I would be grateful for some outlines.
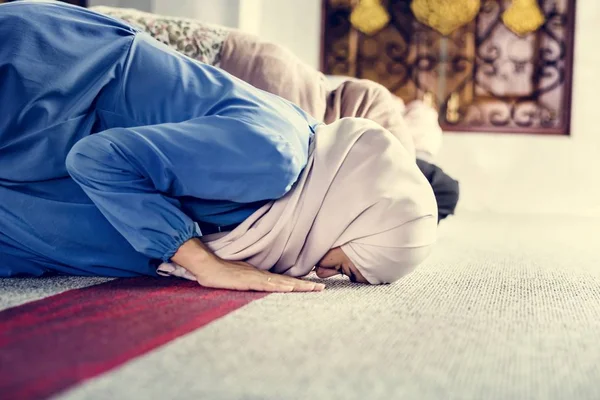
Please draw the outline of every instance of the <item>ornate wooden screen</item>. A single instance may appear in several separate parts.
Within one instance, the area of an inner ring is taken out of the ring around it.
[[[322,68],[326,74],[345,75],[369,79],[379,82],[406,101],[424,97],[436,104],[440,111],[440,123],[445,130],[464,131],[561,134],[569,134],[573,51],[575,0],[537,0],[544,21],[535,32],[520,36],[514,33],[503,22],[502,15],[511,4],[510,0],[483,0],[475,19],[446,36],[431,28],[418,22],[413,13],[410,0],[380,0],[389,16],[389,21],[384,28],[371,35],[360,32],[350,21],[350,16],[359,0],[324,0],[323,15]]]

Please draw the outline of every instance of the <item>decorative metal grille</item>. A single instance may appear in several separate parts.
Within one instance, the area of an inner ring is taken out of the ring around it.
[[[432,97],[440,110],[440,122],[445,130],[464,131],[569,134],[575,0],[538,0],[546,21],[538,30],[525,36],[519,36],[511,32],[503,23],[501,16],[511,2],[507,0],[482,0],[482,7],[475,20],[445,36],[417,21],[410,8],[410,0],[382,0],[391,18],[387,26],[372,37],[359,32],[350,24],[350,14],[357,0],[324,0],[323,21],[322,70],[327,74],[352,76],[378,81],[407,102],[426,96]]]

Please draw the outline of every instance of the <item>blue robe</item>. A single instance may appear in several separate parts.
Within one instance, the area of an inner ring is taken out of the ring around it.
[[[317,122],[290,102],[252,87],[225,72],[181,55],[119,20],[66,4],[18,2],[0,5],[0,222],[0,276],[39,275],[49,272],[83,275],[121,276],[154,275],[156,264],[169,259],[183,242],[202,235],[202,225],[234,227],[265,203],[289,192],[307,162],[309,142]]]

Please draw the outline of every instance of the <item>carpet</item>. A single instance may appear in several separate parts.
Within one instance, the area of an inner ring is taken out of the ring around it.
[[[134,358],[213,321],[251,301],[266,296],[261,293],[239,292],[201,288],[197,283],[171,278],[163,279],[135,278],[117,280],[70,291],[0,311],[1,330],[0,335],[0,365],[10,366],[10,371],[0,374],[0,391],[2,398],[23,400],[45,398],[64,389],[116,367]]]
[[[329,287],[322,293],[273,294],[248,301],[199,327],[170,332],[164,343],[136,352],[137,340],[147,332],[164,332],[164,318],[148,312],[134,323],[134,332],[119,330],[131,316],[121,316],[120,281],[81,282],[77,289],[67,288],[78,280],[0,280],[0,306],[10,303],[0,317],[3,332],[15,322],[3,313],[24,310],[19,318],[44,321],[38,324],[9,337],[26,344],[30,334],[48,341],[69,337],[63,351],[73,351],[72,343],[84,343],[92,347],[119,340],[123,343],[111,357],[131,351],[136,354],[85,379],[73,381],[42,394],[37,398],[76,399],[134,398],[157,399],[487,399],[600,399],[600,219],[559,216],[538,216],[462,214],[441,223],[439,243],[430,259],[416,271],[395,284],[382,286],[355,285],[342,278],[328,280]],[[95,313],[85,312],[75,304],[53,309],[54,317],[63,313],[71,328],[57,322],[56,331],[48,328],[43,304],[59,296],[82,296],[70,294],[112,284],[106,314],[96,311],[102,318],[85,330],[76,325]],[[129,284],[128,290],[139,306],[155,304],[150,291],[166,289],[164,302],[188,304],[209,294],[196,287],[171,289],[166,285],[156,290]],[[32,365],[30,381],[18,381],[17,389],[38,384],[34,374],[48,358],[27,349],[31,356],[27,362]],[[90,355],[63,354],[72,369],[87,368]],[[13,376],[19,371],[2,362],[3,375]],[[11,363],[20,363],[18,354],[14,353]],[[85,342],[78,337],[87,334]]]

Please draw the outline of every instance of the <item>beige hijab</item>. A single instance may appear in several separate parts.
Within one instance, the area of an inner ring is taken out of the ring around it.
[[[437,207],[431,187],[403,146],[393,135],[372,121],[359,118],[343,118],[329,125],[318,125],[307,165],[293,189],[285,196],[262,207],[231,232],[206,236],[201,239],[220,257],[229,260],[244,260],[258,268],[293,276],[306,276],[330,248],[341,246],[365,278],[372,284],[393,282],[412,270],[426,258],[436,238],[437,220]],[[162,264],[158,272],[195,279],[190,273],[173,264]]]

